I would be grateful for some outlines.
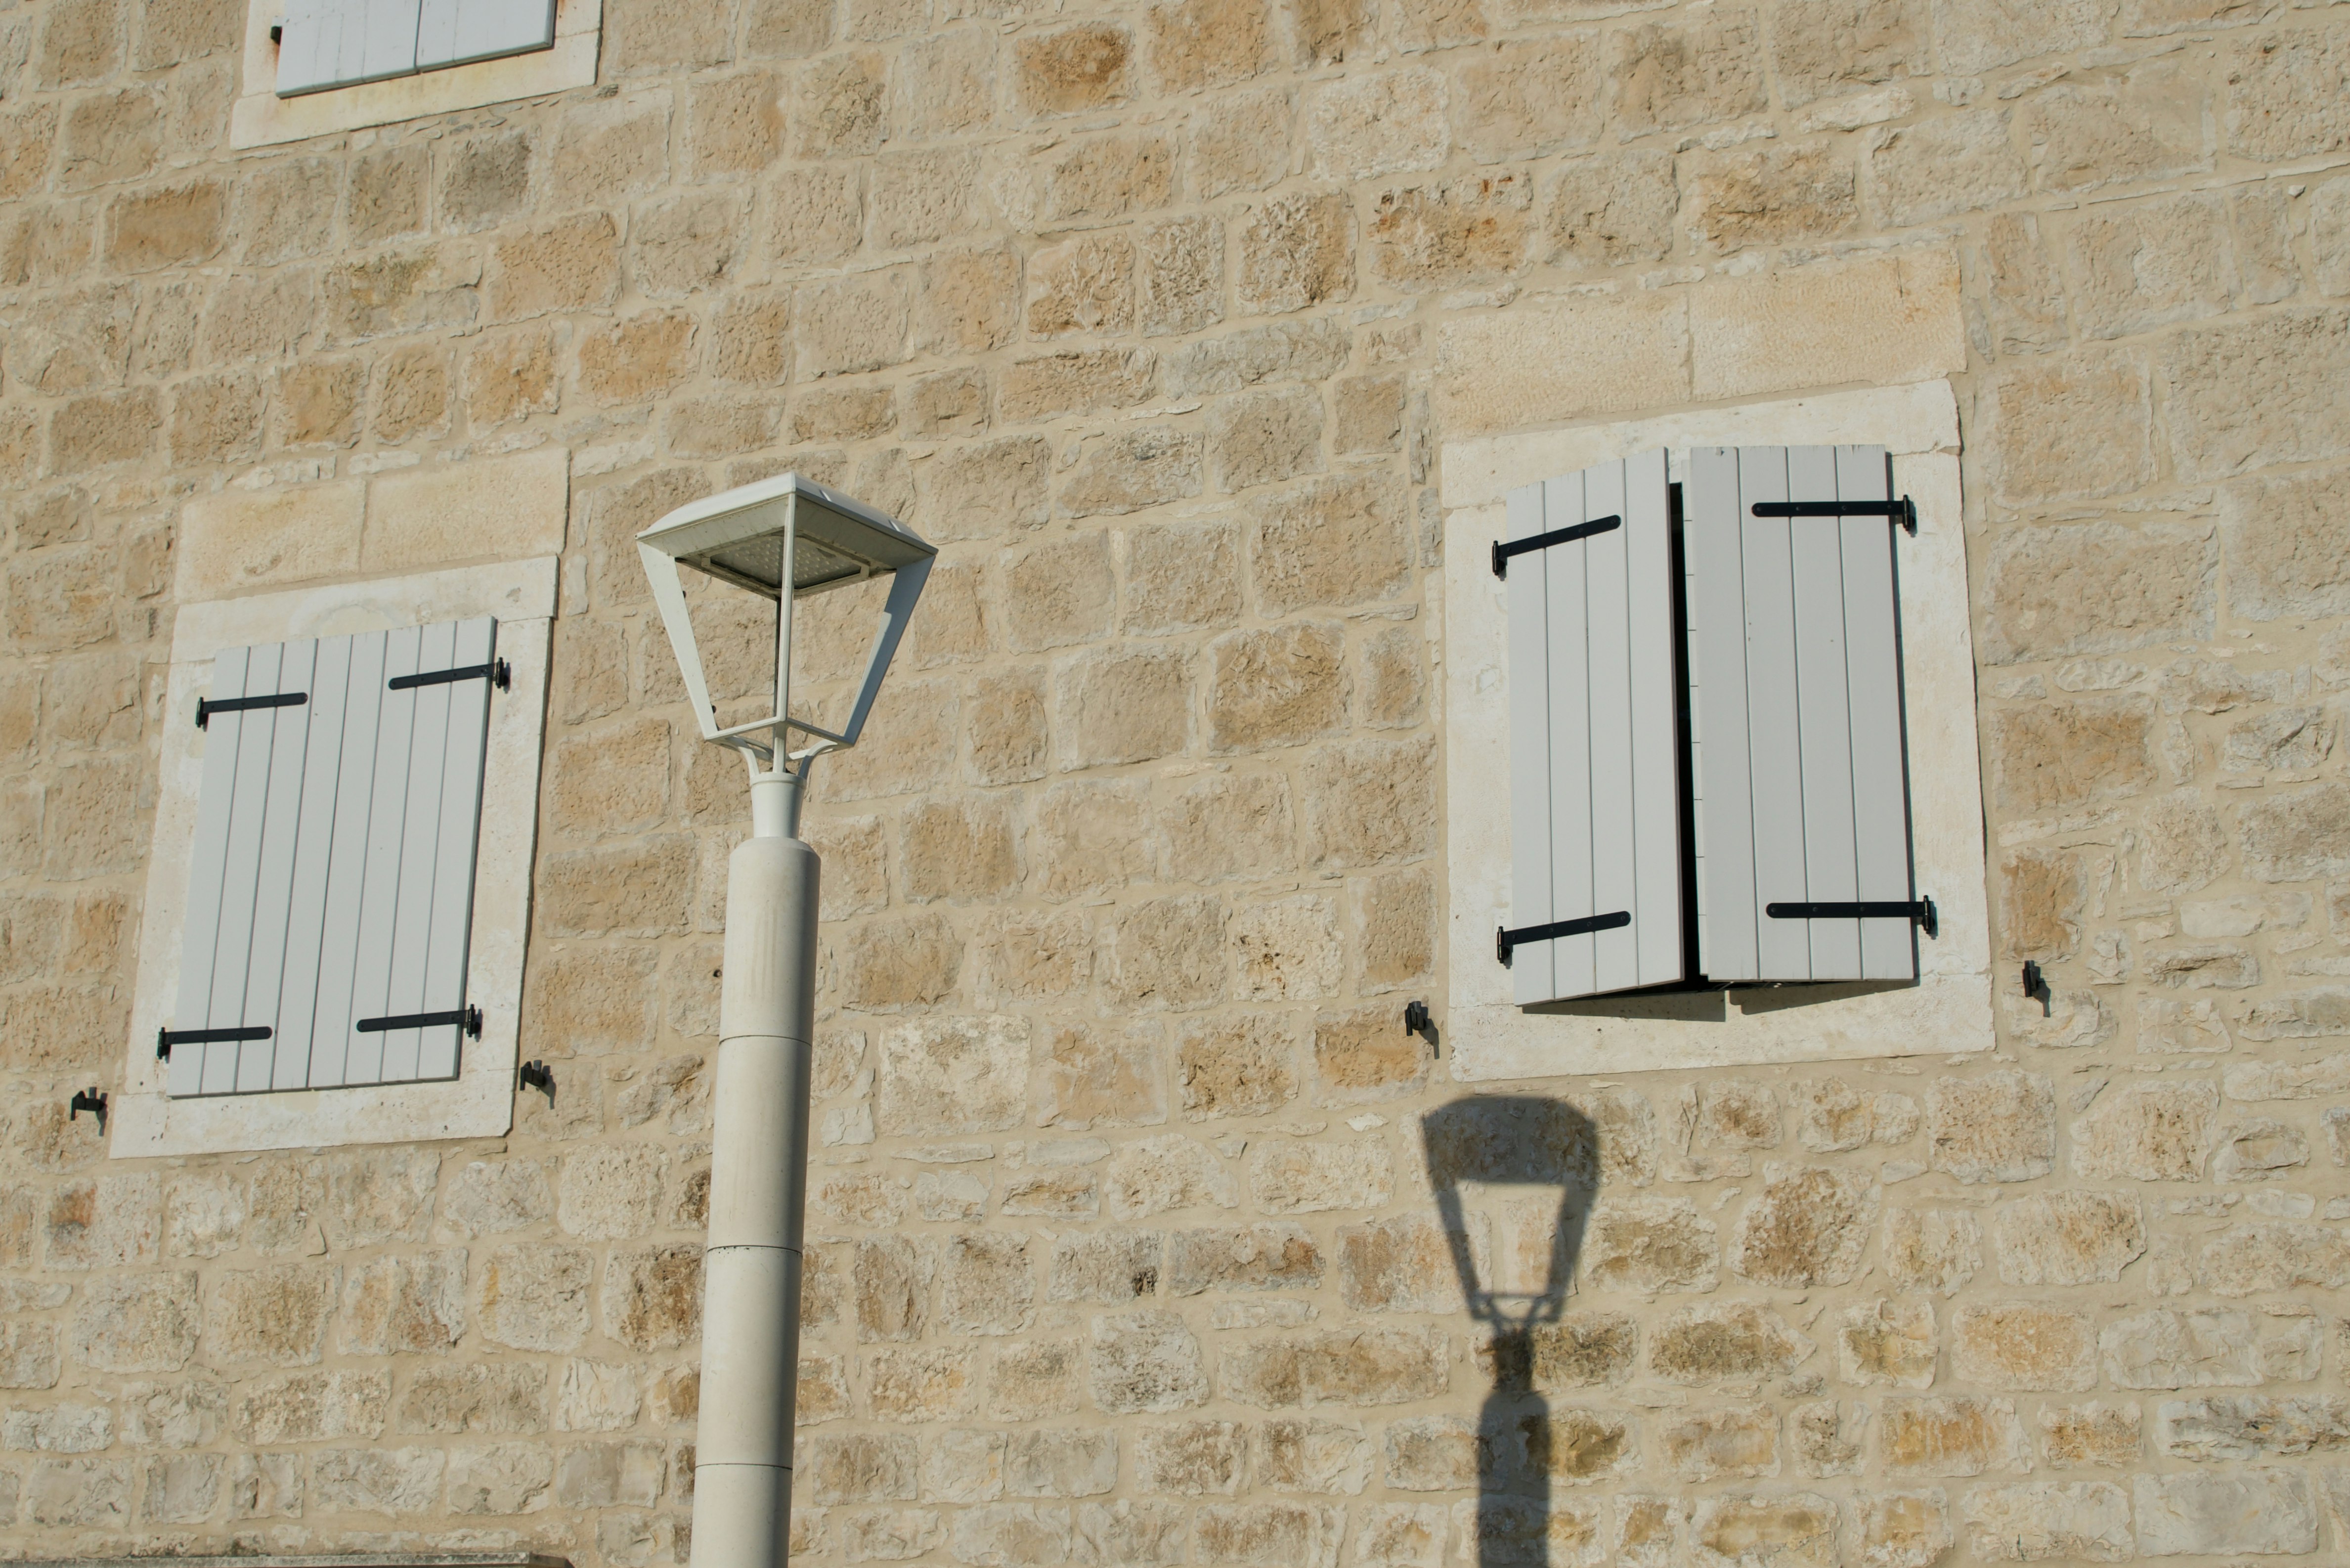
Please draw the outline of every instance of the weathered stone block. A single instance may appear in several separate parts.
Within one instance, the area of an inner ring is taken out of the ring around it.
[[[1324,1403],[1371,1406],[1414,1401],[1440,1396],[1448,1386],[1447,1336],[1433,1328],[1386,1328],[1346,1331],[1318,1331],[1295,1337],[1252,1341],[1227,1350],[1220,1361],[1222,1393],[1238,1402],[1267,1409],[1309,1407]]]
[[[2226,1474],[2192,1471],[2165,1475],[2137,1475],[2132,1480],[2138,1549],[2146,1555],[2210,1554],[2235,1552],[2294,1554],[2314,1551],[2317,1543],[2316,1509],[2308,1480],[2300,1471],[2279,1468],[2240,1470]]]
[[[1092,1396],[1097,1407],[1109,1413],[1164,1412],[1205,1404],[1210,1393],[1198,1340],[1177,1314],[1169,1312],[1145,1311],[1119,1317],[1101,1316],[1093,1321],[1088,1358]]]
[[[1953,1371],[1959,1377],[1992,1387],[2028,1390],[2086,1389],[2095,1386],[2096,1337],[2085,1314],[2068,1308],[2028,1302],[1962,1305],[1952,1314],[1950,1327]]]
[[[1877,1301],[1846,1307],[1837,1326],[1836,1345],[1840,1375],[1846,1382],[1862,1386],[1878,1385],[1921,1389],[1933,1382],[1937,1345],[1934,1314],[1930,1304],[1921,1301]]]
[[[1649,1338],[1649,1369],[1671,1382],[1687,1384],[1783,1376],[1812,1354],[1814,1343],[1790,1328],[1775,1311],[1753,1303],[1708,1303],[1681,1308],[1658,1323]]]
[[[1935,1084],[1928,1096],[1928,1129],[1933,1166],[1965,1182],[2032,1180],[2046,1174],[2053,1166],[2055,1130],[2053,1087],[2046,1077],[2003,1070],[1972,1080],[1945,1079]]]
[[[1602,1288],[1629,1290],[1650,1295],[1666,1291],[1710,1292],[1718,1284],[1720,1252],[1717,1226],[1690,1199],[1638,1196],[1602,1200],[1589,1218],[1579,1269],[1586,1282]]]
[[[1961,1503],[1972,1552],[1988,1561],[2051,1561],[2122,1562],[2136,1554],[2137,1543],[2131,1530],[2129,1497],[2120,1487],[2106,1482],[2038,1482],[1969,1489]]]

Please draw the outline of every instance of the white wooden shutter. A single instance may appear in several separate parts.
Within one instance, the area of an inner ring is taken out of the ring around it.
[[[552,47],[554,38],[556,0],[422,0],[417,42],[416,65],[421,71]]]
[[[218,1095],[454,1077],[465,1022],[465,974],[495,624],[487,618],[223,652],[203,715],[208,733],[174,1023],[167,1032],[172,1096]]]
[[[410,74],[416,70],[420,0],[288,0],[281,28],[275,92],[285,97]]]
[[[1666,454],[1660,450],[1512,491],[1508,498],[1508,538],[1494,558],[1507,583],[1513,866],[1511,922],[1500,938],[1521,1005],[1671,982],[1685,979],[1676,619]],[[1545,937],[1544,928],[1587,922],[1600,928]]]
[[[1819,906],[1909,905],[1913,900],[1891,521],[1887,515],[1755,515],[1756,506],[1890,501],[1887,453],[1877,447],[1700,448],[1692,452],[1684,497],[1702,971],[1710,980],[1737,981],[1914,980],[1916,971],[1914,925],[1907,915],[1869,918],[1807,913]]]

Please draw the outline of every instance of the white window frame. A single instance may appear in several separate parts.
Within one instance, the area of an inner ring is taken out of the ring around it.
[[[557,0],[553,48],[421,71],[411,75],[281,99],[276,92],[278,47],[269,30],[284,11],[284,0],[248,0],[240,92],[232,110],[231,148],[253,148],[457,111],[591,85],[597,78],[603,0]]]
[[[176,617],[126,1072],[110,1106],[110,1156],[129,1158],[504,1136],[513,1120],[525,948],[528,928],[551,624],[556,597],[557,558],[544,557],[182,606]],[[511,665],[511,687],[491,703],[468,964],[467,999],[483,1010],[482,1036],[463,1042],[456,1079],[178,1099],[167,1096],[168,1064],[155,1058],[157,1031],[171,1025],[177,999],[192,841],[202,785],[203,733],[192,722],[196,701],[210,691],[213,657],[226,649],[495,616],[499,655]]]
[[[1475,1081],[1981,1051],[1994,1046],[1980,755],[1960,478],[1956,395],[1946,380],[1796,398],[1635,421],[1451,441],[1443,445],[1444,551],[1443,660],[1450,1056],[1456,1079]],[[1494,950],[1494,929],[1510,923],[1512,849],[1508,796],[1493,782],[1510,776],[1505,583],[1491,572],[1492,545],[1507,536],[1505,497],[1511,489],[1657,447],[1881,444],[1892,453],[1896,490],[1915,499],[1919,531],[1899,542],[1899,602],[1917,889],[1937,904],[1939,936],[1919,941],[1919,979],[1910,983],[1738,988],[1726,994],[1599,997],[1522,1010]]]

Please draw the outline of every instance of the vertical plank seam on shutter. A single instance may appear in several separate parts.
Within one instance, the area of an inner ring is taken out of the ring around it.
[[[1509,722],[1509,760],[1512,808],[1512,921],[1521,927],[1554,919],[1555,898],[1550,882],[1554,803],[1550,774],[1552,753],[1548,723],[1549,636],[1547,579],[1539,551],[1521,558],[1522,569],[1506,580],[1503,596]],[[1522,1004],[1555,996],[1551,944],[1534,944],[1511,960],[1513,999]],[[1543,484],[1537,482],[1511,491],[1505,499],[1505,534],[1512,538],[1527,538],[1543,531]]]
[[[435,1011],[464,1008],[467,999],[470,937],[489,719],[494,706],[489,682],[468,682],[452,692],[449,759],[444,768],[444,795],[427,965],[428,1004]],[[456,1076],[463,1048],[462,1027],[452,1025],[434,1029],[421,1047],[419,1076],[432,1078]],[[490,617],[458,626],[454,658],[460,665],[494,665],[496,655],[496,621]]]

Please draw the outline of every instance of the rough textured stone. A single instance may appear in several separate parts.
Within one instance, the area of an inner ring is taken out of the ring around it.
[[[2028,1302],[1962,1305],[1951,1314],[1950,1330],[1953,1370],[1960,1377],[1992,1387],[2030,1390],[2084,1389],[2095,1386],[2096,1336],[2085,1314],[2067,1308]]]
[[[2131,1529],[2130,1497],[2120,1487],[2106,1482],[2036,1482],[1969,1489],[1961,1502],[1971,1551],[1991,1561],[2125,1561],[2135,1554],[2137,1543]]]

